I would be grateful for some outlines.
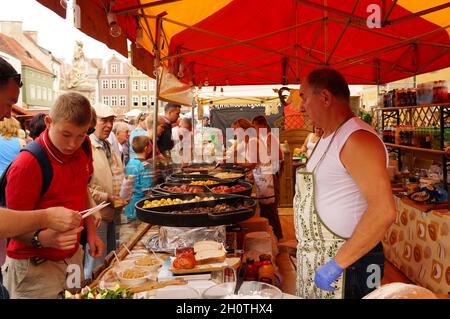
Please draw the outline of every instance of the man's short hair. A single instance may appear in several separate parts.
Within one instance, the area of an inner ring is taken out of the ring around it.
[[[169,112],[178,108],[181,108],[181,105],[173,103],[167,103],[164,108],[165,114],[168,114]]]
[[[86,125],[91,123],[91,119],[92,115],[91,105],[88,99],[84,96],[78,93],[72,92],[60,95],[50,109],[49,116],[55,123],[61,121],[66,121],[71,123],[79,127]]]
[[[129,125],[124,122],[116,122],[113,127],[112,131],[116,134],[118,132],[125,131],[129,130]]]
[[[347,81],[345,79],[341,73],[334,69],[330,68],[320,68],[315,70],[314,70],[308,74],[305,80],[313,90],[317,94],[321,90],[325,89],[331,92],[332,95],[345,101],[349,101],[350,97],[350,93]]]
[[[142,153],[145,151],[145,147],[148,147],[149,145],[150,140],[148,136],[144,135],[137,135],[139,136],[135,136],[132,141],[132,148],[135,153]]]
[[[11,64],[1,57],[0,58],[0,88],[6,86],[6,85],[12,77],[18,74],[14,67]]]
[[[44,113],[40,113],[35,115],[34,115],[30,121],[29,127],[30,137],[34,139],[36,139],[46,128],[45,120],[46,114]]]

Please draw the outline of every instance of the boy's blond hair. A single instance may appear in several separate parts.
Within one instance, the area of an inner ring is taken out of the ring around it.
[[[138,154],[138,153],[142,153],[145,151],[145,147],[148,147],[150,140],[148,136],[144,135],[137,135],[139,136],[135,136],[132,141],[132,147],[134,152]]]
[[[49,115],[53,122],[56,123],[62,121],[66,121],[79,127],[84,126],[90,124],[91,120],[91,105],[88,99],[84,96],[78,93],[71,92],[60,95],[50,109]]]
[[[20,128],[20,124],[16,119],[11,117],[12,118],[5,118],[1,121],[0,122],[0,135],[6,139],[9,139],[13,137],[18,137],[18,133]]]

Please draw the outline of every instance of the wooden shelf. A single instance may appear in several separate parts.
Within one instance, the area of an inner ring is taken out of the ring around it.
[[[450,103],[436,103],[434,104],[426,104],[413,106],[409,106],[391,107],[385,107],[375,108],[374,111],[394,111],[402,109],[416,109],[421,108],[440,107],[450,107]]]
[[[385,143],[386,146],[394,147],[404,149],[415,151],[419,151],[429,153],[444,155],[445,153],[445,151],[432,149],[428,149],[415,147],[402,145],[395,144],[389,143]]]

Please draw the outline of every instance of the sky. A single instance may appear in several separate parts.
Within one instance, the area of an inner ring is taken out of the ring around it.
[[[114,52],[119,58],[124,59],[120,54],[110,49],[102,43],[86,35],[74,27],[71,11],[69,9],[66,20],[34,0],[0,0],[0,20],[5,21],[23,21],[23,30],[38,31],[38,42],[40,46],[52,52],[52,54],[58,58],[62,58],[71,64],[75,45],[75,41],[82,41],[84,45],[84,53],[89,58],[101,58],[104,60],[109,59]],[[62,46],[62,38],[64,42]]]

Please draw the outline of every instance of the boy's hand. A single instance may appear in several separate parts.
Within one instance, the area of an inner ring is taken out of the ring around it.
[[[78,242],[78,234],[82,231],[83,227],[79,227],[65,232],[58,232],[51,229],[43,230],[39,235],[39,239],[43,247],[53,248],[57,249],[66,250],[73,249]]]
[[[81,222],[81,216],[78,212],[68,209],[64,207],[54,207],[45,209],[45,220],[41,228],[49,228],[59,232],[64,232],[79,227]]]

